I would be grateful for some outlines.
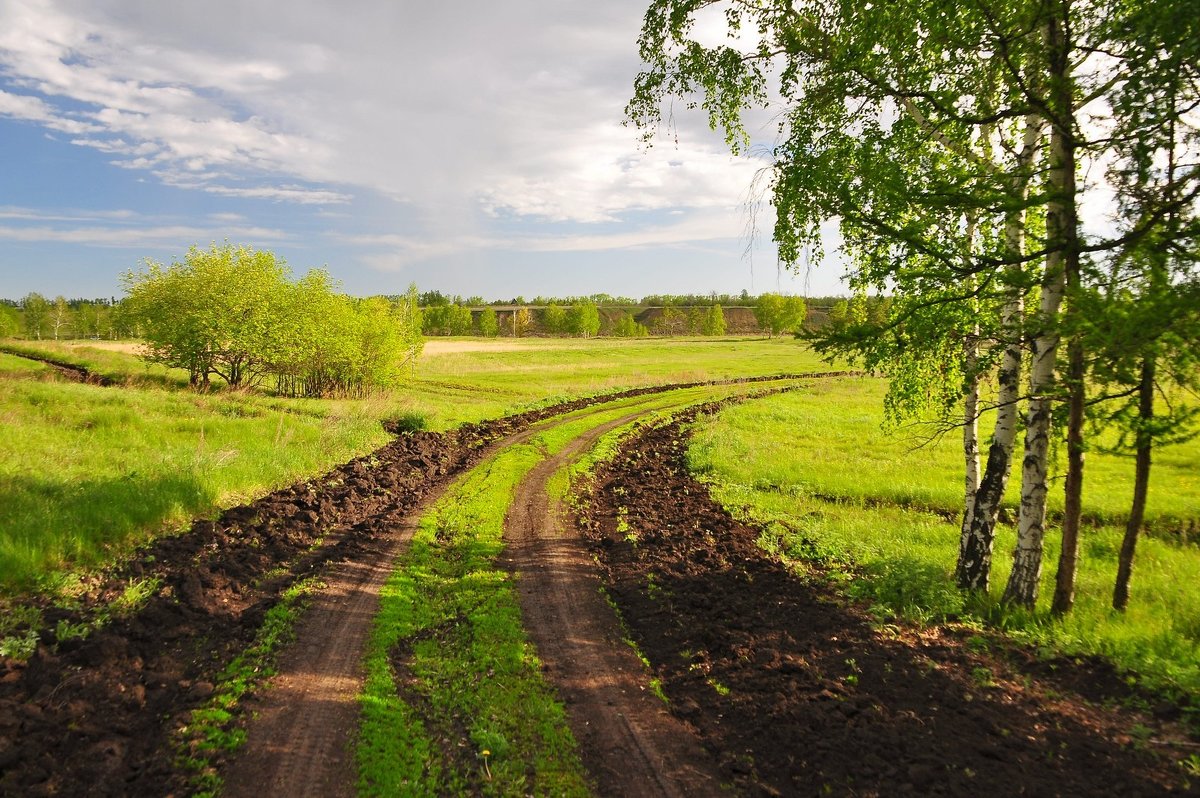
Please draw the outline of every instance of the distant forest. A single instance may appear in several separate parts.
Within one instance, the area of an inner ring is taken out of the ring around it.
[[[873,309],[886,307],[887,298],[783,297],[777,294],[658,294],[637,298],[609,295],[516,297],[488,301],[479,296],[464,297],[433,290],[418,293],[425,336],[449,335],[590,337],[595,336],[636,337],[682,335],[771,335],[823,328],[843,316],[849,303],[864,302]],[[114,340],[140,337],[138,328],[121,310],[122,300],[114,297],[86,298],[46,297],[33,292],[18,300],[0,298],[0,337],[18,337],[35,340]],[[384,297],[395,304],[404,295]]]

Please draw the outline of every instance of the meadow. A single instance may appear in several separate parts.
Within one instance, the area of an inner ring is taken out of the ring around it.
[[[431,339],[409,383],[392,393],[361,400],[282,399],[250,391],[191,392],[182,372],[143,364],[130,344],[24,342],[18,345],[110,377],[123,387],[107,388],[70,382],[42,363],[0,353],[0,417],[6,437],[0,468],[0,589],[10,595],[37,587],[57,589],[151,538],[333,467],[388,440],[381,420],[440,430],[568,399],[636,386],[827,370],[828,366],[794,339],[590,339]],[[1043,608],[1033,615],[1000,611],[993,600],[968,604],[949,580],[956,552],[961,496],[961,455],[955,433],[930,442],[922,428],[881,429],[883,380],[861,377],[820,380],[800,391],[737,405],[698,427],[691,455],[693,467],[711,481],[719,501],[766,526],[762,544],[803,567],[814,560],[846,582],[847,591],[872,603],[881,618],[897,615],[920,622],[990,622],[1060,651],[1105,654],[1163,687],[1195,692],[1200,684],[1200,587],[1179,575],[1197,573],[1200,557],[1194,539],[1200,500],[1200,441],[1166,448],[1156,454],[1145,535],[1138,550],[1132,606],[1124,616],[1108,610],[1117,549],[1131,491],[1131,460],[1090,451],[1085,486],[1086,523],[1076,611],[1063,623],[1049,621]],[[1005,583],[1013,540],[1012,526],[1002,524],[996,546],[994,591]],[[1051,571],[1058,551],[1053,532],[1047,542],[1047,572]],[[1058,491],[1052,491],[1051,514],[1062,504]],[[1016,484],[1010,484],[1007,506],[1015,507]]]
[[[710,338],[693,340],[441,339],[429,341],[409,384],[391,393],[362,400],[284,399],[249,391],[191,392],[184,371],[143,363],[130,342],[6,342],[10,350],[36,353],[113,379],[120,388],[71,383],[45,364],[0,352],[0,420],[6,441],[0,461],[0,594],[75,580],[74,571],[104,565],[149,538],[181,529],[190,521],[314,475],[377,447],[388,439],[379,421],[402,419],[405,424],[441,430],[570,398],[644,385],[723,379],[826,368],[812,353],[790,340]]]
[[[1155,687],[1195,695],[1200,689],[1200,585],[1184,575],[1200,572],[1200,548],[1195,537],[1200,505],[1200,440],[1164,448],[1155,455],[1147,513],[1148,533],[1139,541],[1130,608],[1123,615],[1110,609],[1116,561],[1132,491],[1132,458],[1088,452],[1084,497],[1085,516],[1076,608],[1062,622],[1049,619],[1048,608],[1059,543],[1053,521],[1047,538],[1042,593],[1036,614],[1001,609],[997,603],[1010,569],[1015,533],[1011,524],[999,524],[990,597],[971,603],[952,585],[962,501],[961,443],[953,434],[930,443],[919,429],[885,434],[880,425],[883,380],[860,378],[825,380],[806,389],[735,406],[698,426],[690,454],[691,466],[706,477],[720,502],[765,527],[761,544],[790,559],[801,571],[814,562],[844,581],[848,592],[871,603],[882,621],[896,615],[919,622],[959,621],[994,624],[1021,638],[1072,654],[1103,654]],[[1005,505],[1015,517],[1017,485],[1011,481]],[[1051,494],[1051,519],[1063,503],[1060,488]]]

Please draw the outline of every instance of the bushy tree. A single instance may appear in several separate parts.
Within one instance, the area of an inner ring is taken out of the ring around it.
[[[557,304],[549,304],[542,310],[542,326],[545,332],[550,335],[566,335],[567,327],[566,310]]]
[[[150,359],[165,365],[188,369],[192,384],[207,387],[215,373],[234,388],[254,381],[261,372],[261,358],[265,340],[280,322],[282,294],[289,272],[284,263],[269,252],[226,243],[204,250],[194,245],[180,262],[166,266],[147,259],[144,271],[126,271],[121,280],[128,294],[125,311],[137,324],[148,346]]]
[[[717,304],[710,307],[704,316],[701,328],[702,334],[706,336],[717,336],[724,335],[726,331],[726,322],[723,310],[721,305]]]
[[[50,309],[50,305],[40,293],[32,292],[22,300],[22,307],[26,337],[41,340],[43,332],[48,320]]]
[[[802,297],[782,296],[778,294],[767,293],[760,296],[754,309],[754,315],[760,327],[772,337],[786,331],[797,331],[801,329],[806,316],[806,304]]]
[[[533,319],[529,308],[521,306],[515,309],[512,316],[511,323],[513,337],[520,338],[528,334],[533,324]]]
[[[419,304],[419,295],[415,283],[410,285],[405,295],[397,299],[395,303],[395,311],[396,321],[401,332],[404,358],[405,365],[409,365],[410,373],[415,373],[416,362],[423,349],[424,340],[423,335],[422,311]]]
[[[499,330],[499,321],[495,309],[489,306],[481,312],[479,319],[479,330],[481,335],[485,337],[497,337]]]
[[[598,307],[590,301],[578,301],[571,304],[566,310],[564,322],[565,332],[570,335],[585,337],[594,337],[599,331],[601,325]]]
[[[340,293],[327,271],[313,270],[294,283],[285,264],[271,253],[227,244],[204,250],[193,247],[181,262],[166,266],[147,260],[144,270],[122,276],[129,294],[122,304],[122,316],[137,327],[147,343],[150,360],[188,370],[192,385],[206,389],[215,373],[233,387],[256,384],[262,378],[273,374],[278,393],[296,396],[356,395],[397,384],[405,364],[413,361],[420,350],[420,315],[414,286],[399,303],[381,297],[355,299]]]
[[[73,325],[73,313],[65,297],[60,295],[55,298],[49,309],[49,326],[53,332],[54,340],[58,341],[66,335]]]
[[[618,319],[613,329],[613,336],[626,338],[643,337],[649,336],[649,332],[646,326],[636,321],[633,315],[628,312],[624,312]]]
[[[656,335],[670,336],[683,334],[686,330],[687,318],[683,311],[671,306],[664,306],[660,315],[653,322],[653,330]]]
[[[0,338],[8,338],[15,337],[18,333],[20,329],[19,315],[16,308],[6,305],[0,305]]]
[[[455,336],[466,336],[471,334],[473,329],[473,319],[469,306],[455,303],[449,307],[446,323],[448,334]]]

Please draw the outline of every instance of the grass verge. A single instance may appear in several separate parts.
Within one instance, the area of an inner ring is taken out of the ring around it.
[[[1076,609],[1061,622],[1048,615],[1048,589],[1034,614],[1002,610],[996,601],[1009,572],[1015,535],[1009,526],[999,528],[993,571],[994,595],[969,607],[951,579],[958,546],[961,473],[956,441],[948,440],[916,451],[879,431],[878,382],[861,380],[831,380],[818,391],[799,391],[733,407],[698,425],[689,457],[691,467],[710,482],[717,501],[765,529],[760,543],[801,567],[814,560],[843,582],[849,594],[873,603],[879,616],[897,615],[925,623],[970,616],[1057,653],[1104,655],[1139,683],[1196,706],[1200,688],[1200,585],[1190,576],[1200,571],[1200,549],[1170,536],[1148,536],[1138,545],[1133,600],[1126,614],[1114,613],[1109,606],[1122,530],[1111,523],[1128,498],[1130,463],[1119,458],[1089,455],[1090,483],[1086,506],[1101,522],[1084,530]],[[1200,499],[1195,470],[1200,451],[1194,444],[1164,450],[1156,458],[1150,523],[1193,518]],[[1045,563],[1052,572],[1060,543],[1052,530],[1046,541]]]

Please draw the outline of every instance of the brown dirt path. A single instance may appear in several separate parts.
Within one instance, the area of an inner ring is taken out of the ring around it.
[[[248,742],[226,769],[224,795],[232,798],[274,796],[334,798],[353,795],[356,775],[352,748],[359,715],[358,697],[365,674],[362,667],[363,650],[379,605],[379,593],[393,569],[395,559],[409,543],[425,510],[439,499],[450,486],[448,482],[426,495],[419,506],[378,520],[369,545],[355,553],[354,559],[341,562],[323,579],[326,585],[306,612],[296,632],[297,642],[282,656],[268,689],[258,692],[246,707],[257,715],[247,728]],[[551,421],[510,435],[488,446],[477,457],[481,460],[501,449],[522,443],[548,428],[564,421]],[[590,412],[605,412],[602,404]]]
[[[444,491],[438,490],[398,523],[390,524],[352,559],[337,564],[322,581],[326,583],[295,630],[298,642],[284,653],[267,690],[256,693],[245,705],[256,717],[248,726],[248,742],[226,769],[224,795],[236,798],[240,796],[339,797],[353,795],[356,775],[351,748],[359,714],[357,698],[364,675],[361,665],[363,649],[379,604],[379,591],[391,572],[391,563],[411,538],[423,509]]]
[[[546,483],[560,469],[576,459],[606,433],[638,417],[633,413],[595,428],[534,468],[519,486],[505,523],[505,563],[518,577],[518,591],[527,630],[536,647],[546,675],[562,697],[585,764],[597,784],[600,796],[700,796],[721,794],[719,776],[709,756],[689,729],[671,714],[650,687],[650,676],[624,638],[625,634],[611,606],[605,600],[595,563],[578,531],[563,525],[561,508],[550,503]]]

